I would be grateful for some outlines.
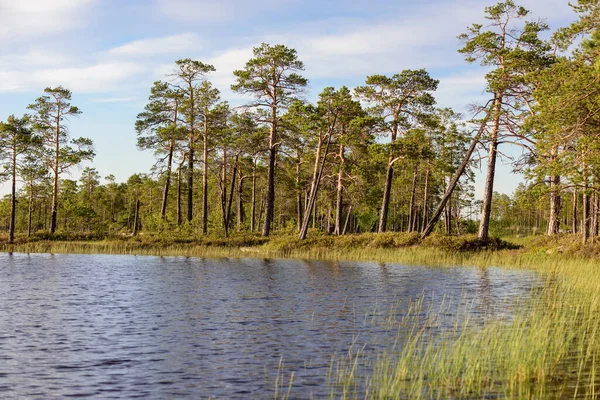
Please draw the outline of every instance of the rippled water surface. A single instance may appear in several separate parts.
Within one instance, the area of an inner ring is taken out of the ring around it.
[[[322,397],[328,394],[326,375],[333,356],[347,351],[351,343],[370,343],[364,353],[374,352],[378,344],[382,346],[395,335],[379,324],[366,323],[374,315],[385,319],[394,310],[393,318],[401,318],[410,303],[423,295],[425,308],[443,304],[468,305],[476,320],[508,313],[507,299],[526,298],[533,287],[541,285],[540,279],[530,272],[475,268],[435,269],[378,263],[240,259],[195,259],[191,258],[84,255],[50,255],[0,254],[0,398],[96,397],[101,398],[272,398],[278,371],[287,375],[294,371],[294,393],[296,397]],[[446,314],[449,323],[455,319],[451,309]]]

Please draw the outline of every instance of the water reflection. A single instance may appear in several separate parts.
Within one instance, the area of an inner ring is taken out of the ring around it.
[[[265,398],[273,393],[279,362],[283,358],[286,373],[295,372],[294,386],[305,398],[311,394],[316,398],[327,396],[326,377],[332,356],[345,352],[353,341],[368,353],[389,344],[395,334],[380,324],[363,322],[387,319],[393,306],[393,318],[403,318],[411,301],[424,296],[424,308],[439,308],[442,302],[458,307],[467,303],[476,317],[507,314],[506,299],[527,297],[532,287],[542,283],[533,273],[493,269],[434,269],[375,263],[242,259],[200,259],[180,257],[161,257],[1,254],[0,260],[0,395],[4,398],[67,396],[168,398],[172,397]],[[450,325],[455,317],[450,310],[444,317]]]

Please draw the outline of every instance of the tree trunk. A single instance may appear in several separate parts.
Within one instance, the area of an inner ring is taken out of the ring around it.
[[[577,188],[578,187],[574,186],[573,191],[573,198],[572,219],[573,217],[572,226],[573,234],[577,234],[578,232],[578,203]]]
[[[561,202],[561,197],[559,193],[560,180],[560,176],[556,175],[550,176],[550,211],[548,223],[547,234],[549,236],[557,235],[559,232],[560,224]]]
[[[207,122],[205,117],[204,129],[203,146],[203,179],[202,184],[203,188],[202,199],[202,233],[206,235],[208,230],[208,138],[207,131],[208,127]]]
[[[315,206],[319,187],[321,180],[325,162],[329,152],[329,148],[333,132],[329,132],[323,157],[321,157],[323,142],[320,138],[317,148],[314,167],[313,176],[308,204],[299,236],[299,240],[304,240],[306,238],[309,225],[311,212]]]
[[[348,210],[344,226],[341,234],[344,235],[346,235],[350,218],[352,213],[352,206],[351,204]]]
[[[52,209],[50,231],[51,235],[55,233],[57,228],[57,213],[58,205],[59,183],[59,159],[60,137],[60,113],[56,120],[55,133],[55,139],[54,170],[53,194],[52,201]]]
[[[228,236],[227,206],[227,172],[226,168],[227,164],[227,148],[224,144],[223,149],[222,164],[220,186],[221,202],[222,218],[223,227],[225,231],[226,236]]]
[[[269,149],[269,158],[267,182],[267,192],[266,201],[265,220],[262,235],[267,238],[270,235],[272,222],[274,217],[275,195],[275,172],[277,152],[277,110],[274,105],[271,110],[271,127]]]
[[[191,223],[193,216],[193,182],[194,160],[194,152],[193,145],[194,147],[194,142],[192,138],[190,138],[189,147],[188,158],[188,172],[187,205],[187,221]]]
[[[257,178],[256,177],[257,159],[255,158],[253,163],[252,180],[251,206],[251,212],[250,229],[251,233],[255,231],[256,222],[256,182]]]
[[[176,214],[177,224],[179,227],[182,223],[182,212],[181,208],[182,194],[182,165],[179,165],[178,169],[177,184],[177,189]]]
[[[591,198],[591,216],[590,221],[591,219],[590,225],[591,223],[590,234],[591,242],[595,244],[596,238],[598,235],[598,212],[599,206],[598,202],[599,198],[595,188]]]
[[[452,233],[452,201],[449,201],[449,202],[446,207],[445,212],[445,220],[444,218],[445,226],[445,231],[446,235],[451,235]]]
[[[382,233],[386,231],[387,221],[389,206],[392,182],[393,182],[393,167],[394,155],[395,154],[391,153],[389,159],[387,168],[385,185],[384,190],[384,196],[383,196],[378,229],[378,233]],[[394,117],[394,123],[391,138],[391,145],[396,141],[399,125],[399,116],[397,113]]]
[[[32,221],[33,207],[34,193],[34,189],[33,180],[31,180],[30,183],[30,192],[29,196],[28,213],[28,238],[31,237],[32,231]]]
[[[345,146],[342,144],[340,144],[340,148],[338,156],[340,164],[339,165],[337,184],[336,202],[335,219],[335,224],[334,235],[342,235],[342,229],[341,225],[342,221],[343,195],[343,176],[345,161]]]
[[[225,222],[226,230],[226,235],[228,235],[230,223],[231,223],[231,210],[233,201],[233,197],[235,190],[235,186],[237,174],[238,163],[239,155],[236,155],[233,168],[232,175],[231,185],[230,189]]]
[[[263,216],[265,207],[266,199],[264,199],[264,193],[265,192],[261,191],[261,197],[259,213],[257,223],[257,225],[260,225],[260,222]]]
[[[423,199],[423,212],[422,221],[421,223],[422,227],[421,232],[423,231],[427,222],[428,214],[428,208],[429,186],[429,181],[431,172],[430,167],[429,165],[426,170]]]
[[[587,192],[587,183],[584,188],[583,197],[583,205],[582,228],[582,234],[583,244],[587,244],[589,240],[590,229],[590,205],[589,196]]]
[[[416,222],[415,213],[415,205],[416,189],[417,183],[418,163],[415,164],[413,171],[413,177],[411,190],[411,194],[409,208],[409,220],[408,231],[412,233],[415,229],[415,220]]]
[[[296,187],[297,197],[296,202],[297,202],[296,206],[297,216],[297,228],[298,232],[300,232],[303,219],[303,211],[304,213],[303,204],[301,182],[301,159],[299,149],[296,149]]]
[[[164,187],[161,208],[161,219],[166,221],[166,213],[168,197],[171,179],[171,173],[173,156],[175,143],[174,139],[172,139],[170,144],[169,151],[167,159],[167,163],[166,178]]]
[[[379,225],[378,229],[378,233],[382,233],[386,231],[388,212],[390,199],[391,187],[393,179],[393,169],[392,158],[390,157],[387,170],[384,190],[384,194],[381,208]]]
[[[481,124],[479,130],[473,139],[470,146],[461,163],[461,164],[455,173],[445,193],[433,214],[431,219],[424,230],[420,239],[424,239],[431,234],[441,215],[452,195],[459,181],[470,161],[472,155],[484,131],[490,116],[490,112],[488,111]]]
[[[480,224],[479,228],[478,237],[479,240],[484,242],[489,240],[489,228],[494,185],[495,171],[497,158],[498,138],[500,127],[500,123],[502,100],[502,96],[498,96],[495,100],[494,105],[494,118],[490,140],[490,145],[488,153],[488,162],[486,179]]]
[[[10,221],[8,242],[10,245],[14,243],[15,234],[16,212],[16,204],[17,206],[16,197],[16,175],[17,151],[16,146],[13,146],[12,161],[12,167],[11,176],[12,180],[11,189],[11,206]]]
[[[134,219],[133,236],[135,236],[137,235],[140,223],[139,216],[139,212],[140,206],[141,204],[139,199],[136,199],[135,210]]]
[[[238,185],[237,208],[237,231],[241,233],[245,220],[245,213],[243,199],[243,183],[247,176],[242,176],[240,171],[239,183]]]

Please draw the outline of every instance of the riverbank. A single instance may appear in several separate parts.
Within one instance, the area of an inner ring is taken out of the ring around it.
[[[422,241],[417,233],[386,233],[337,236],[310,234],[307,240],[299,241],[295,235],[282,235],[265,238],[259,235],[241,234],[229,237],[193,236],[181,234],[143,234],[135,237],[123,236],[102,237],[91,235],[37,235],[30,238],[18,238],[15,244],[8,245],[0,235],[0,252],[98,254],[203,257],[280,258],[365,261],[390,262],[433,266],[464,265],[485,267],[490,266],[537,269],[538,264],[545,270],[546,260],[575,259],[586,261],[600,260],[600,245],[581,246],[579,238],[568,236],[550,238],[541,236],[503,239],[494,238],[484,245],[474,235],[454,236],[433,235]]]
[[[417,263],[431,265],[460,264],[464,261],[479,259],[478,265],[499,251],[518,252],[522,245],[498,239],[494,239],[484,245],[477,241],[474,236],[449,237],[443,236],[433,236],[421,242],[417,233],[386,233],[339,236],[331,236],[316,234],[310,235],[307,240],[300,241],[293,235],[274,236],[268,239],[258,235],[236,235],[228,238],[218,237],[193,236],[172,234],[166,235],[155,234],[139,235],[135,237],[120,236],[104,237],[89,235],[38,235],[28,239],[19,238],[14,245],[0,244],[0,252],[48,253],[102,254],[207,257],[239,257],[298,258],[336,260],[360,260]]]

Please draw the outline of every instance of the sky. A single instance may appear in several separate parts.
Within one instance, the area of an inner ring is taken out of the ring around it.
[[[215,65],[216,71],[207,76],[221,92],[222,99],[236,105],[249,100],[229,90],[234,80],[232,70],[241,69],[252,54],[252,48],[263,42],[285,45],[296,49],[306,68],[303,74],[310,81],[306,99],[313,102],[324,87],[345,85],[351,88],[363,84],[367,75],[378,74],[390,75],[408,69],[426,68],[441,83],[435,94],[439,107],[451,107],[469,117],[468,104],[486,102],[484,71],[480,66],[467,64],[457,51],[461,46],[457,38],[470,24],[484,22],[484,8],[494,2],[475,0],[132,0],[0,0],[0,120],[4,120],[11,114],[22,115],[46,87],[64,86],[73,92],[72,104],[79,107],[83,113],[70,121],[70,136],[92,138],[97,156],[94,161],[83,165],[95,167],[103,177],[112,174],[120,181],[125,181],[131,174],[149,171],[154,162],[151,152],[141,152],[136,147],[135,118],[143,109],[154,80],[167,80],[177,59],[190,58]],[[532,11],[531,18],[545,20],[553,30],[576,19],[566,0],[521,0],[516,2]],[[522,178],[512,174],[510,166],[500,164],[495,190],[510,195]],[[481,198],[484,182],[483,171],[477,174],[476,195]],[[0,183],[0,193],[6,193],[9,185]],[[80,176],[75,168],[70,179]]]

